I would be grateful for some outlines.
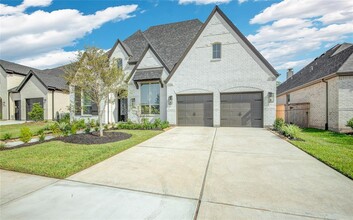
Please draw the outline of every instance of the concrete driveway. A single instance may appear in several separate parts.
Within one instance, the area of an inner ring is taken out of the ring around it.
[[[5,219],[60,219],[64,218],[79,219],[235,219],[351,219],[353,214],[353,181],[347,178],[278,137],[265,129],[243,128],[178,127],[168,131],[64,180],[52,183],[46,187],[1,205],[1,216]]]

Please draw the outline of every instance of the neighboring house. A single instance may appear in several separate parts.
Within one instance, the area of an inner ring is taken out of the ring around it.
[[[284,109],[286,114],[285,118],[288,123],[295,123],[295,115],[302,111],[298,106],[306,105],[307,116],[302,116],[301,118],[307,117],[306,123],[303,127],[312,127],[322,129],[327,129],[340,132],[352,131],[346,125],[348,120],[353,118],[353,45],[350,43],[343,43],[335,46],[324,53],[302,69],[297,73],[293,75],[291,69],[287,74],[287,80],[277,87],[277,106],[284,105]]]
[[[10,119],[13,120],[30,120],[28,114],[31,110],[34,103],[40,103],[44,110],[44,119],[49,120],[53,120],[57,118],[59,114],[68,112],[69,98],[68,87],[63,77],[64,71],[59,69],[41,70],[2,60],[0,60],[1,82],[1,100],[2,118],[6,120]]]
[[[173,125],[200,126],[235,126],[262,127],[272,125],[275,119],[276,107],[275,101],[277,72],[272,67],[217,6],[215,7],[204,24],[197,19],[175,23],[153,26],[144,31],[138,31],[123,41],[118,40],[109,53],[109,58],[118,58],[127,76],[128,86],[128,118],[134,121],[139,121],[143,118],[167,120]],[[120,112],[119,107],[115,101],[110,111]]]

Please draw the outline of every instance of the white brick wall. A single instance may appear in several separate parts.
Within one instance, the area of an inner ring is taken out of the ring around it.
[[[338,90],[339,98],[338,104],[339,118],[338,122],[339,128],[340,132],[350,132],[352,131],[349,127],[345,126],[348,120],[352,118],[353,118],[353,76],[339,76],[338,85],[339,92]]]
[[[242,41],[221,17],[217,12],[211,19],[209,23],[191,49],[170,80],[167,85],[167,97],[173,96],[173,104],[167,107],[167,119],[172,124],[176,124],[176,94],[206,93],[213,93],[214,107],[214,126],[220,126],[220,93],[227,92],[263,91],[264,97],[264,125],[268,126],[273,124],[275,117],[275,112],[276,102],[272,103],[268,103],[268,92],[276,93],[276,79],[270,71],[264,68],[257,57],[246,47]],[[217,61],[212,60],[212,42],[222,42],[222,59]]]

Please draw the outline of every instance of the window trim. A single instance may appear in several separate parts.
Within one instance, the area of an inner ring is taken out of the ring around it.
[[[159,112],[160,113],[156,114],[151,113],[151,106],[155,106],[157,104],[151,105],[151,103],[148,103],[149,109],[149,113],[146,114],[142,113],[142,89],[141,88],[140,90],[140,108],[139,110],[141,115],[146,116],[159,116],[161,112],[161,107],[160,109],[161,104],[160,100],[160,96],[161,90],[160,92],[161,87],[159,82],[157,81],[152,81],[148,82],[142,82],[140,83],[140,87],[142,88],[142,85],[146,85],[147,84],[149,85],[153,84],[157,84],[159,87],[159,102],[158,104],[159,108]],[[149,96],[150,94],[150,89],[149,91]]]
[[[76,114],[76,86],[74,92],[75,99],[75,103],[74,112],[76,118],[76,116],[81,117],[87,117],[98,116],[98,111],[97,114],[92,114],[92,106],[96,104],[94,103],[90,100],[91,104],[90,107],[91,105],[91,114],[85,114],[84,111],[84,106],[90,106],[88,105],[84,105],[84,92],[83,90],[79,88],[80,92],[80,115]],[[99,106],[96,107],[99,108]]]
[[[221,60],[222,58],[222,43],[220,42],[215,42],[213,43],[212,44],[212,60]],[[219,57],[215,58],[214,56],[215,54],[215,50],[214,46],[215,46],[218,45],[220,46],[219,51]]]

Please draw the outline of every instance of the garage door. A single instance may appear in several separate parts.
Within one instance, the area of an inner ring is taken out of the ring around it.
[[[228,127],[263,127],[263,104],[262,93],[258,92],[254,93],[233,93],[221,94],[221,126]]]
[[[28,113],[32,111],[33,105],[35,103],[39,103],[43,109],[43,98],[32,98],[30,99],[26,99],[26,120],[30,120],[30,118],[28,114]]]
[[[181,126],[213,126],[213,94],[201,94],[199,95],[177,95],[177,124]]]

